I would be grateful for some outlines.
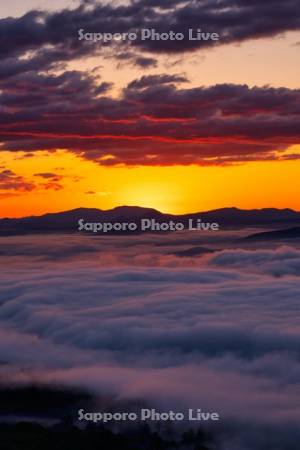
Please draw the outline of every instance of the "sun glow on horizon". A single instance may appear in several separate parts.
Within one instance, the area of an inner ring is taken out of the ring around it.
[[[300,209],[300,186],[297,181],[300,170],[300,160],[283,161],[253,162],[240,165],[223,167],[215,166],[178,166],[103,167],[62,150],[55,153],[37,152],[34,157],[24,158],[24,155],[7,152],[1,152],[0,164],[34,185],[32,190],[21,192],[11,190],[1,195],[1,217],[17,217],[55,212],[82,207],[109,209],[119,206],[130,205],[153,208],[167,213],[180,214],[234,206],[245,209],[269,207]],[[48,180],[42,180],[38,174],[58,174],[60,187],[55,188],[55,184],[46,188]],[[295,146],[290,152],[300,151]]]

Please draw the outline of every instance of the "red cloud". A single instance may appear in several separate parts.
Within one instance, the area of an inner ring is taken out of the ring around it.
[[[250,88],[246,85],[225,84],[208,87],[181,88],[176,84],[186,80],[182,76],[168,75],[143,77],[130,83],[118,99],[103,95],[99,96],[97,79],[74,70],[58,76],[35,74],[18,75],[0,83],[0,87],[6,93],[1,95],[4,110],[0,123],[0,135],[5,149],[15,151],[53,150],[63,148],[103,164],[153,165],[176,164],[210,164],[259,159],[275,159],[277,150],[282,151],[300,142],[300,90],[284,88],[258,87]],[[28,86],[34,86],[34,91],[28,94]],[[109,153],[113,158],[102,158]]]

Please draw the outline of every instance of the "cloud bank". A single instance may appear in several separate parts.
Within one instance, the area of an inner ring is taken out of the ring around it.
[[[53,236],[43,242],[41,236],[30,242],[45,255],[42,259],[30,254],[26,238],[17,238],[24,244],[12,250],[9,258],[7,248],[1,259],[8,261],[0,276],[1,328],[0,351],[2,383],[25,386],[35,381],[51,386],[57,385],[85,390],[100,398],[107,394],[119,402],[143,401],[163,409],[200,408],[219,412],[223,419],[218,432],[222,435],[223,448],[262,449],[269,429],[275,434],[267,440],[270,449],[276,449],[276,442],[282,442],[282,448],[296,449],[296,425],[300,418],[299,391],[299,305],[300,291],[299,250],[285,247],[265,250],[226,249],[192,260],[173,257],[164,258],[172,244],[153,246],[152,237],[140,238],[137,246],[131,247],[128,238],[110,238],[106,241],[89,238],[69,237],[70,241],[58,239],[55,259],[47,249],[53,248]],[[81,239],[83,247],[74,247],[76,239]],[[17,280],[12,270],[13,266],[18,272]],[[123,257],[127,251],[130,262]]]
[[[125,60],[144,69],[157,66],[156,55],[182,55],[186,52],[196,51],[214,44],[201,41],[140,41],[96,44],[78,40],[78,29],[82,28],[95,32],[128,32],[138,28],[155,28],[159,33],[172,29],[179,33],[203,24],[209,31],[220,32],[222,45],[278,35],[285,32],[299,29],[299,17],[295,0],[259,2],[233,1],[175,1],[153,2],[142,0],[133,0],[126,5],[106,4],[95,2],[84,2],[77,8],[54,12],[31,11],[19,18],[4,18],[0,20],[1,39],[0,84],[0,99],[2,106],[0,121],[0,133],[1,147],[6,150],[25,151],[66,149],[103,165],[116,165],[231,164],[254,160],[299,159],[299,154],[287,155],[280,153],[299,141],[299,90],[294,89],[225,84],[207,87],[201,86],[193,88],[181,87],[187,80],[183,75],[172,74],[150,75],[131,81],[118,98],[110,95],[111,83],[97,77],[92,73],[70,70],[70,62],[81,63],[91,56],[112,57],[117,64]]]
[[[99,83],[98,78],[78,71],[67,71],[60,75],[26,72],[0,81],[2,92],[0,96],[3,106],[0,123],[0,135],[3,149],[14,151],[54,150],[63,148],[103,165],[127,164],[132,165],[213,164],[225,164],[256,159],[280,159],[289,157],[276,154],[299,142],[299,90],[283,88],[257,87],[250,88],[246,85],[235,85],[227,84],[194,88],[179,88],[176,83],[187,81],[183,76],[167,75],[145,76],[130,83],[118,99],[106,95],[107,83]],[[294,160],[298,155],[292,154]]]

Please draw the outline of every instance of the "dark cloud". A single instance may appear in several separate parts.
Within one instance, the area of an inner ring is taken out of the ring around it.
[[[39,177],[46,179],[51,179],[53,181],[58,181],[62,179],[64,177],[55,173],[49,172],[41,172],[43,173],[38,173],[34,174],[34,176]]]
[[[35,187],[35,185],[27,180],[21,176],[8,169],[3,169],[5,170],[0,171],[0,190],[7,191],[11,191],[27,192],[32,191]]]
[[[65,176],[58,174],[50,172],[43,172],[41,173],[37,173],[33,175],[36,177],[41,178],[45,180],[47,180],[48,181],[39,186],[46,190],[52,190],[57,191],[63,189],[63,185],[60,183],[65,177]]]
[[[153,68],[157,67],[157,61],[155,58],[138,55],[135,53],[131,51],[121,51],[123,52],[114,53],[114,58],[120,62],[119,65],[121,67],[124,65],[133,64],[131,65],[136,66],[144,69]]]
[[[140,56],[137,56],[135,59],[135,65],[144,69],[150,68],[155,68],[157,65],[157,60],[153,58]]]
[[[1,43],[0,83],[2,111],[0,123],[0,136],[3,148],[9,150],[23,150],[31,154],[36,150],[52,150],[64,148],[106,165],[125,164],[134,165],[195,164],[232,164],[250,160],[268,160],[277,159],[276,151],[285,149],[299,141],[299,90],[261,88],[226,84],[207,88],[179,89],[178,82],[186,81],[179,75],[154,75],[133,80],[118,99],[108,95],[112,83],[100,80],[92,69],[90,74],[66,70],[66,63],[94,55],[113,58],[121,64],[125,63],[145,68],[156,67],[156,53],[180,53],[214,44],[201,41],[139,41],[101,44],[78,40],[78,29],[96,32],[125,32],[143,28],[154,28],[160,32],[172,30],[184,32],[191,27],[201,27],[221,34],[223,44],[268,36],[299,28],[299,17],[294,0],[283,2],[271,0],[266,3],[237,0],[233,3],[226,0],[209,2],[205,1],[169,1],[164,3],[139,0],[123,5],[84,2],[74,10],[66,9],[58,12],[32,11],[19,18],[5,18],[0,20]],[[114,157],[100,159],[108,153]]]
[[[0,172],[0,191],[5,191],[0,193],[3,198],[10,196],[6,191],[12,191],[13,195],[29,192],[40,188],[48,190],[59,190],[64,187],[59,183],[63,178],[63,176],[56,174],[48,172],[35,174],[34,177],[42,178],[48,182],[42,183],[38,183],[30,181],[24,177],[15,173],[9,169],[5,169]]]
[[[40,186],[44,189],[47,190],[52,190],[57,191],[63,189],[63,185],[60,183],[65,177],[61,175],[54,173],[48,172],[45,172],[41,173],[37,173],[33,175],[48,181]]]
[[[99,84],[95,90],[95,94],[97,95],[101,95],[106,93],[111,90],[112,86],[113,88],[113,83],[105,82],[103,82]]]
[[[135,0],[126,5],[107,4],[97,3],[87,5],[83,3],[77,9],[60,11],[51,13],[43,11],[32,11],[19,18],[6,18],[1,20],[0,25],[3,38],[0,46],[1,56],[8,57],[18,56],[27,51],[38,51],[44,46],[45,68],[55,60],[64,61],[83,56],[85,52],[89,53],[96,52],[96,46],[83,44],[78,41],[78,29],[94,32],[124,33],[143,28],[155,28],[159,33],[173,31],[186,33],[189,28],[201,28],[206,31],[219,33],[223,44],[277,35],[286,31],[299,29],[300,22],[296,0],[287,0],[283,2],[276,0],[270,0],[264,3],[256,1],[250,3],[244,0],[200,1],[191,0],[184,2],[180,0],[164,2],[154,2],[139,0]],[[194,50],[214,44],[204,41],[191,41],[185,39],[181,41],[133,41],[135,48],[155,53],[177,53]]]
[[[280,159],[282,155],[276,155],[275,151],[282,151],[299,142],[299,95],[298,89],[262,87],[251,88],[246,85],[223,84],[208,87],[180,88],[176,84],[187,81],[184,76],[167,74],[145,76],[130,83],[118,99],[105,94],[110,86],[106,83],[99,84],[99,78],[76,71],[67,71],[60,75],[30,73],[20,74],[0,82],[3,113],[0,122],[0,134],[4,149],[17,151],[52,150],[64,148],[82,155],[86,158],[108,165],[123,163],[131,165],[140,164],[148,165],[169,164],[231,164],[249,160]],[[107,153],[113,156],[102,159]]]
[[[164,74],[160,75],[153,75],[143,76],[139,79],[137,79],[128,84],[128,89],[137,89],[137,90],[151,87],[152,86],[157,86],[166,84],[177,83],[188,82],[187,78],[185,76],[177,75],[171,75]]]

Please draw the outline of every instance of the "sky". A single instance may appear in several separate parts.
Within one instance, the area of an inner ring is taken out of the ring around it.
[[[164,2],[143,0],[129,2],[31,1],[10,1],[0,7],[0,101],[0,216],[16,217],[86,207],[107,209],[121,205],[138,205],[178,214],[234,206],[245,209],[271,207],[300,209],[299,85],[298,81],[300,35],[296,1],[292,0],[283,3],[273,0],[264,5],[256,1],[249,4],[243,0],[217,2],[168,0]],[[219,33],[221,41],[151,41],[91,42],[78,39],[78,29],[88,32],[128,32],[150,26],[159,32],[185,32],[190,28]]]

